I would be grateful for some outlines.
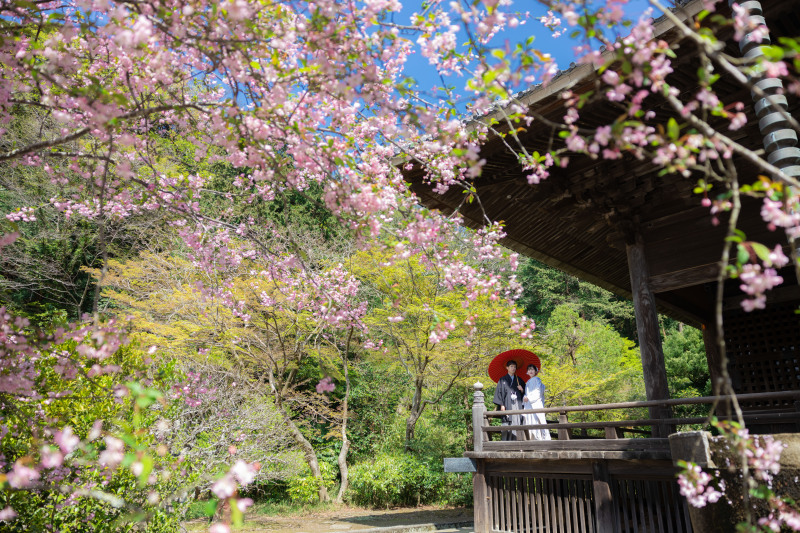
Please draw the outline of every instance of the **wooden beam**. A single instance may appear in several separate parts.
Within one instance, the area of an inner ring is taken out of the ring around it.
[[[677,303],[666,301],[662,298],[657,300],[658,308],[660,312],[691,326],[699,328],[701,324],[708,321],[708,317],[705,317],[700,314],[697,309],[688,310],[685,305],[681,305]],[[663,294],[672,294],[670,293],[660,293]]]
[[[515,168],[511,169],[506,169],[505,171],[496,173],[488,173],[477,180],[473,181],[473,185],[480,194],[497,187],[501,185],[506,185],[510,182],[514,182],[525,183],[525,179],[522,175],[522,171],[518,169]]]
[[[649,276],[644,244],[640,233],[634,230],[628,232],[629,238],[626,247],[637,328],[647,399],[652,400],[669,399],[669,393],[655,299],[648,283]],[[660,407],[650,407],[650,418],[670,418],[670,409]],[[666,437],[675,429],[664,426],[653,426],[653,437]]]
[[[613,533],[618,531],[614,519],[614,503],[612,497],[607,463],[604,461],[595,461],[592,465],[592,479],[597,533]]]
[[[719,382],[721,375],[721,358],[717,340],[717,330],[714,322],[702,325],[702,331],[704,344],[709,372],[712,385],[712,394],[719,395],[722,391],[719,390]],[[730,402],[721,402],[724,404],[730,405]]]
[[[657,218],[650,219],[642,222],[642,225],[645,236],[650,237],[649,233],[665,227],[672,226],[679,224],[684,224],[702,219],[710,219],[709,208],[699,206],[693,207],[663,215]]]
[[[719,263],[710,263],[672,272],[649,276],[648,281],[650,288],[653,293],[659,293],[702,284],[704,283],[716,281],[719,270]]]
[[[655,450],[669,450],[669,444],[668,439],[662,438],[642,438],[608,439],[597,439],[560,440],[544,441],[537,440],[525,441],[493,441],[487,444],[483,451],[500,450],[516,450],[591,451],[597,450],[612,451]],[[795,413],[791,413],[791,417],[784,417],[784,419],[789,418],[794,422]]]
[[[796,285],[792,286],[782,285],[771,290],[766,293],[767,301],[767,305],[797,300],[800,299],[800,286]],[[723,310],[726,311],[741,309],[741,302],[749,296],[743,294],[735,297],[726,298],[723,303]]]
[[[490,533],[489,500],[490,497],[486,481],[485,468],[485,460],[479,458],[476,462],[476,472],[473,476],[473,494],[474,516],[474,533]]]

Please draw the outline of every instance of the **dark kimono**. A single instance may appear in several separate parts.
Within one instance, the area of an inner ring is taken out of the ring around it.
[[[525,382],[516,375],[512,377],[507,374],[499,380],[494,396],[493,403],[499,407],[504,406],[506,410],[518,410],[523,409],[523,403],[522,399],[524,395]],[[522,419],[521,415],[509,415],[502,418],[502,425],[522,425]],[[502,440],[517,440],[515,432],[511,431],[502,431]],[[521,391],[518,387],[522,387]]]

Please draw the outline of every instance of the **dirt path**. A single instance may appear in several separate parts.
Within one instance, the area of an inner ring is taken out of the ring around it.
[[[471,525],[473,518],[472,508],[447,508],[422,506],[418,508],[405,508],[382,510],[376,510],[350,507],[286,516],[267,516],[248,513],[244,527],[235,531],[239,533],[349,533],[376,528],[396,528],[409,531],[414,528],[404,526],[419,526],[418,530],[422,531],[425,524],[434,524],[437,529],[446,530],[466,529]],[[203,520],[195,520],[186,524],[187,530],[192,533],[197,533],[208,530],[208,522]]]

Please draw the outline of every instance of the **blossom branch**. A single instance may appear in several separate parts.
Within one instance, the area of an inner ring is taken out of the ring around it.
[[[723,51],[725,46],[718,41],[713,42],[693,31],[678,17],[668,8],[664,6],[657,0],[649,0],[650,4],[658,9],[675,24],[684,36],[690,39],[702,49],[712,58],[730,75],[738,82],[752,91],[760,98],[766,98],[771,103],[771,108],[780,113],[782,117],[788,121],[795,130],[800,133],[800,122],[774,100],[772,96],[763,91],[760,87],[750,81],[746,75],[732,63],[728,56]]]
[[[764,172],[774,176],[781,181],[796,187],[800,187],[800,181],[784,173],[782,170],[760,157],[751,150],[734,141],[730,138],[712,127],[707,123],[692,113],[684,113],[685,106],[677,97],[665,91],[665,96],[667,100],[675,110],[685,117],[688,122],[702,132],[707,138],[716,140],[731,148],[735,152],[749,161],[759,168]]]

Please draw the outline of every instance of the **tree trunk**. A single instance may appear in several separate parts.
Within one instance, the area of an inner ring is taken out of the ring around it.
[[[350,444],[345,434],[345,429],[343,426],[342,431],[343,435],[342,448],[338,457],[338,464],[341,478],[341,482],[338,493],[336,497],[336,503],[343,503],[343,497],[349,486],[347,459]]]
[[[568,353],[572,362],[573,366],[577,366],[576,351],[577,353],[578,344],[576,340],[577,334],[575,330],[573,330],[573,334],[571,339],[569,340],[568,347]]]
[[[338,493],[335,499],[336,503],[342,503],[343,497],[349,486],[349,482],[347,462],[347,457],[350,444],[347,436],[348,402],[350,390],[350,384],[348,368],[348,351],[353,331],[351,328],[343,355],[343,366],[345,381],[345,392],[342,404],[342,424],[341,428],[342,442],[342,446],[338,458],[338,463],[341,481]]]
[[[413,441],[415,434],[415,426],[423,411],[425,406],[422,400],[422,395],[424,380],[419,376],[415,381],[415,389],[410,411],[406,421],[406,441],[405,445],[406,451],[411,452],[411,442]]]
[[[311,470],[313,477],[318,481],[319,485],[318,497],[320,502],[328,502],[330,499],[325,486],[318,460],[312,445],[305,437],[288,414],[280,400],[276,404],[293,438],[302,451],[307,464]]]

